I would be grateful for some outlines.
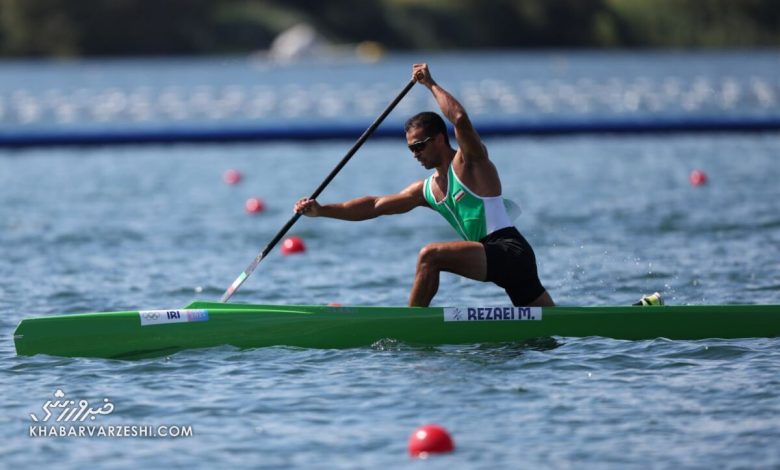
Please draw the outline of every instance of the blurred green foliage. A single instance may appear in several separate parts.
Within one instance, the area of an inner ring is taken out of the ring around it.
[[[242,53],[268,48],[275,36],[293,25],[304,22],[314,26],[327,40],[338,44],[376,41],[388,49],[565,48],[641,47],[650,48],[737,47],[780,47],[780,2],[773,0],[364,0],[0,0],[0,55],[7,57],[59,57],[82,56],[171,55]]]

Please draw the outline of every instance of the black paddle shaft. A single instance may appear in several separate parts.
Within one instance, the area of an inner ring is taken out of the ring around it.
[[[311,195],[309,199],[316,199],[327,186],[390,113],[412,88],[416,82],[413,78],[386,108],[382,113],[365,131],[336,166]],[[284,236],[297,221],[301,217],[301,213],[295,213],[242,273],[225,292],[220,301],[224,303],[228,301],[235,292],[252,273],[258,265]]]

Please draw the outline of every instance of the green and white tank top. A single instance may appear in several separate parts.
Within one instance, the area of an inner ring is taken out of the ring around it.
[[[457,177],[451,164],[448,170],[447,194],[442,201],[437,201],[433,194],[431,186],[434,175],[432,175],[424,181],[423,194],[429,205],[446,219],[464,240],[471,241],[478,241],[495,231],[512,225],[507,209],[511,210],[517,207],[513,202],[504,200],[502,196],[488,197],[481,197],[475,194],[457,178]]]

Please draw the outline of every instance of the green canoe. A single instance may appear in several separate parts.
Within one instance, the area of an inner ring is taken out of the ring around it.
[[[231,304],[197,301],[183,309],[75,314],[24,319],[17,328],[14,337],[17,355],[45,354],[72,357],[130,358],[160,356],[187,349],[231,345],[242,349],[278,345],[311,348],[345,348],[369,346],[381,339],[395,339],[411,345],[429,345],[510,342],[542,337],[580,337],[595,336],[631,340],[659,338],[682,339],[771,337],[780,336],[780,305],[730,305],[631,307],[475,307],[445,308],[289,306]]]

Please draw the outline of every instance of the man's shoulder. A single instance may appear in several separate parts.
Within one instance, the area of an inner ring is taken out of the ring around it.
[[[426,179],[422,179],[413,182],[401,191],[403,193],[410,193],[408,194],[417,193],[422,193]]]

